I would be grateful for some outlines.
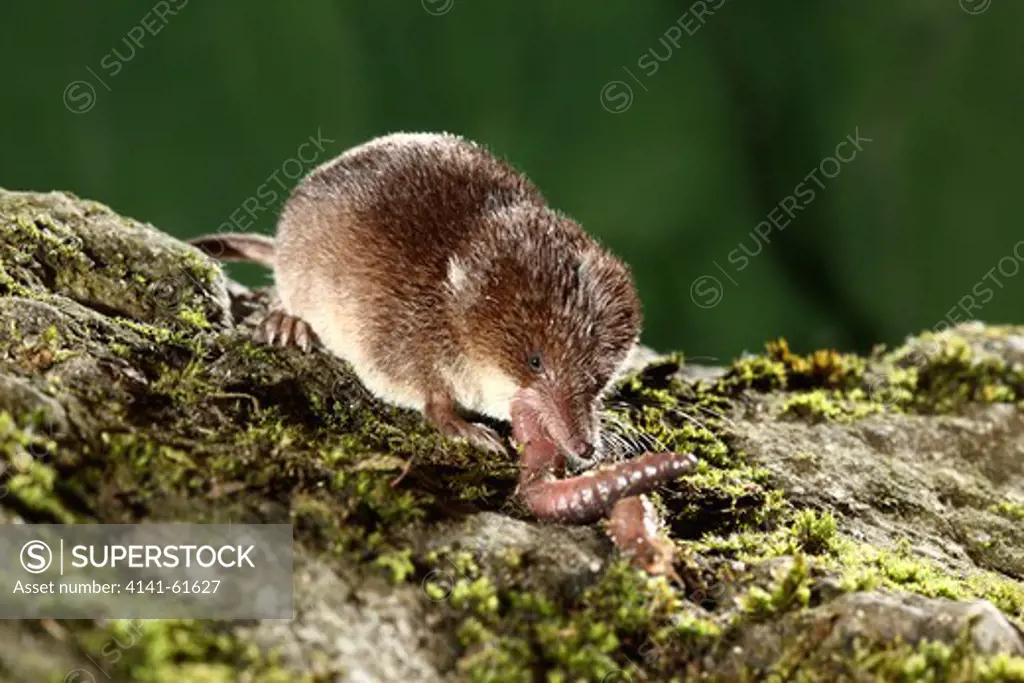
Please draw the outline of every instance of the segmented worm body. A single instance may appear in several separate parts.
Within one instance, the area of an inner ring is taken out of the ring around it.
[[[600,468],[574,477],[564,478],[567,459],[564,453],[547,434],[543,415],[526,405],[515,403],[511,407],[514,438],[522,446],[518,496],[538,519],[565,523],[584,524],[608,517],[607,531],[614,543],[638,567],[655,574],[672,574],[673,545],[664,535],[657,509],[644,495],[660,485],[695,470],[698,461],[692,454],[668,452],[646,453],[631,460]]]
[[[605,517],[615,504],[622,499],[653,491],[657,486],[693,471],[698,461],[692,454],[664,452],[645,454],[637,458],[566,479],[557,479],[553,472],[523,470],[520,479],[520,494],[524,502],[538,518],[566,523],[585,524]]]
[[[663,533],[663,524],[657,509],[647,496],[639,495],[622,499],[614,505],[608,517],[607,532],[615,544],[625,556],[629,557],[633,565],[653,574],[667,574],[675,576],[672,564],[674,547],[671,542]]]

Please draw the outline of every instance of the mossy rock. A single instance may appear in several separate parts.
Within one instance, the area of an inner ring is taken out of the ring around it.
[[[966,325],[862,357],[825,350],[800,355],[780,340],[726,368],[692,368],[679,356],[650,356],[615,387],[605,414],[610,443],[621,450],[688,449],[702,459],[698,470],[655,495],[678,551],[679,583],[630,570],[598,526],[572,527],[537,523],[515,501],[516,462],[440,438],[417,414],[383,405],[365,392],[343,362],[324,353],[266,348],[250,341],[250,329],[268,303],[268,294],[232,284],[214,262],[158,230],[71,195],[0,192],[0,521],[5,523],[284,522],[294,525],[294,619],[290,621],[10,621],[0,624],[0,682],[32,680],[191,681],[362,681],[949,680],[1024,681],[1024,414],[1024,327]]]

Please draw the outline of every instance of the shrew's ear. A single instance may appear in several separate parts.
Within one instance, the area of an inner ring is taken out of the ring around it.
[[[594,249],[587,249],[581,253],[574,269],[574,284],[578,287],[584,287],[588,286],[594,273],[593,269],[601,255]]]

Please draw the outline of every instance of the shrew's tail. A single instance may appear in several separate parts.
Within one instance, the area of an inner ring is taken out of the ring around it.
[[[269,268],[273,268],[274,246],[273,238],[263,235],[239,233],[220,233],[197,237],[189,240],[189,244],[199,249],[208,255],[220,261],[247,261],[254,262]]]

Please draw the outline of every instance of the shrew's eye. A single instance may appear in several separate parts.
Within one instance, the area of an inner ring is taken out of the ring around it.
[[[543,368],[543,363],[541,355],[538,351],[529,355],[528,360],[529,365],[531,369],[535,372],[540,372]]]

